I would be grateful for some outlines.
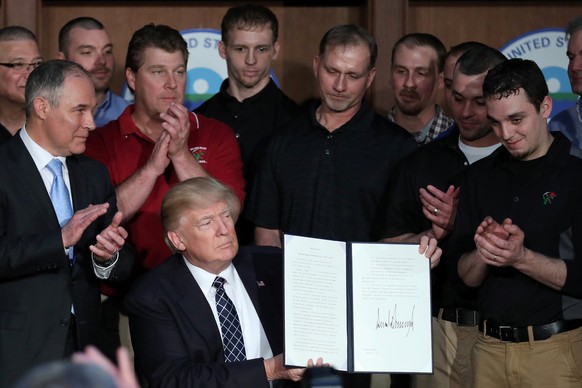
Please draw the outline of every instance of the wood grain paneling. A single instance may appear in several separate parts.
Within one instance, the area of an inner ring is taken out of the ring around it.
[[[564,27],[569,19],[582,13],[582,3],[578,1],[515,1],[493,0],[487,1],[443,0],[337,0],[328,5],[323,1],[274,1],[256,1],[270,7],[279,17],[281,52],[273,67],[282,87],[288,95],[300,103],[316,96],[312,72],[312,60],[322,36],[333,25],[348,23],[358,23],[369,29],[378,40],[379,52],[376,80],[371,89],[370,97],[375,108],[383,113],[393,102],[389,85],[390,52],[394,42],[404,33],[420,31],[436,34],[447,47],[466,40],[478,40],[496,47],[525,32],[543,27]],[[55,57],[57,50],[57,34],[63,24],[74,17],[89,15],[101,20],[109,30],[114,40],[117,66],[113,81],[113,90],[119,91],[124,81],[124,65],[127,43],[135,30],[150,22],[167,24],[179,30],[194,28],[219,28],[220,22],[227,8],[239,2],[225,1],[139,1],[7,0],[1,0],[0,7],[3,25],[18,24],[28,27],[37,33],[44,56],[48,59]]]
[[[134,31],[147,23],[166,24],[180,30],[196,28],[210,28],[219,29],[222,17],[232,2],[160,2],[156,3],[128,2],[104,2],[83,1],[79,2],[52,1],[42,4],[42,20],[40,31],[42,51],[47,58],[54,58],[58,48],[56,39],[60,27],[69,20],[79,16],[88,15],[96,18],[104,23],[112,36],[117,67],[113,81],[113,90],[119,91],[125,79],[123,70],[127,45]],[[265,2],[279,18],[281,51],[273,66],[282,87],[289,96],[300,103],[315,96],[314,92],[311,63],[321,37],[327,29],[336,24],[351,23],[360,23],[362,19],[362,7],[352,5],[331,7],[317,6],[284,6],[282,2]]]
[[[426,32],[431,33],[439,37],[447,47],[468,40],[476,40],[498,48],[510,40],[526,32],[541,28],[559,27],[563,29],[571,18],[582,14],[582,2],[575,1],[433,1],[410,1],[408,32]]]

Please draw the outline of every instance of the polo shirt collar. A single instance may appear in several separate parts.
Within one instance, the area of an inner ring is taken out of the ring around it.
[[[345,131],[367,131],[371,126],[375,113],[366,100],[363,100],[359,110],[349,121],[340,127],[333,131],[334,134]],[[320,100],[312,104],[309,109],[310,117],[312,124],[314,128],[319,128],[327,132],[329,131],[317,121],[316,114],[317,109],[321,104],[321,100]]]
[[[460,132],[456,123],[454,123],[447,132],[446,135],[441,138],[434,139],[433,142],[440,145],[445,148],[456,150],[460,149],[458,145]]]
[[[274,82],[272,78],[270,78],[269,82],[261,91],[254,95],[245,99],[241,103],[234,97],[228,93],[229,80],[227,77],[222,83],[220,88],[219,95],[223,103],[224,104],[228,104],[243,105],[259,103],[263,101],[278,88]]]
[[[119,126],[120,132],[123,137],[131,135],[134,135],[147,140],[153,143],[153,141],[143,134],[136,125],[132,117],[132,115],[135,109],[135,105],[131,104],[125,109],[118,119]]]
[[[565,166],[570,155],[571,143],[561,132],[550,132],[554,139],[547,153],[541,158],[545,158],[546,162],[557,167],[561,167]],[[496,159],[493,165],[498,168],[511,168],[512,164],[521,162],[512,158],[510,154],[504,146],[500,146],[492,155],[496,155]]]
[[[104,110],[108,109],[111,105],[112,101],[112,94],[111,90],[107,89],[107,90],[105,93],[105,97],[101,104],[97,107],[97,110]]]

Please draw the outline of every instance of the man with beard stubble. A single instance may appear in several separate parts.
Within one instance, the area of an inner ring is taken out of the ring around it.
[[[436,102],[440,92],[444,86],[444,62],[446,54],[446,48],[438,38],[430,34],[420,33],[412,33],[404,36],[397,41],[393,48],[392,53],[391,83],[395,104],[389,113],[387,118],[408,130],[415,138],[418,145],[426,144],[448,129],[453,123],[453,119],[447,116]]]
[[[100,127],[117,118],[130,103],[112,92],[109,87],[115,65],[112,42],[110,36],[102,23],[92,17],[79,17],[70,21],[63,26],[59,33],[59,51],[57,55],[58,59],[66,59],[81,65],[88,73],[95,88],[98,105],[94,113],[94,119],[96,127]]]

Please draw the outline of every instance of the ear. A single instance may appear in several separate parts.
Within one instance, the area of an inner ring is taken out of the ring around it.
[[[319,55],[316,55],[313,60],[313,71],[316,79],[317,79],[317,75],[318,71],[317,70],[319,65],[320,59]]]
[[[135,74],[129,67],[127,68],[126,68],[125,72],[127,83],[129,87],[131,90],[135,90]]]
[[[375,78],[376,73],[376,69],[374,66],[369,72],[367,77],[368,77],[366,84],[366,88],[368,88],[370,87],[372,83]]]
[[[173,231],[168,231],[167,234],[168,239],[169,239],[177,250],[183,252],[186,248],[179,234]]]
[[[67,59],[66,58],[65,54],[61,51],[60,50],[57,54],[56,59],[63,60]]]
[[[50,110],[50,105],[46,99],[42,97],[36,97],[33,102],[34,110],[35,114],[40,118],[43,120],[45,120]]]
[[[444,88],[444,72],[441,72],[437,74],[437,87],[439,90]]]
[[[273,48],[273,53],[272,60],[275,60],[278,56],[279,51],[280,47],[280,45],[278,41],[274,43]]]
[[[226,48],[224,43],[221,39],[218,44],[218,51],[221,58],[226,60]]]
[[[551,97],[549,96],[545,96],[541,104],[540,105],[540,111],[542,115],[543,118],[545,119],[549,118],[552,111],[552,107],[553,103]]]

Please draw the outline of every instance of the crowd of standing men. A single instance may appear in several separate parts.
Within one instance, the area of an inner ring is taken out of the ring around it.
[[[192,112],[184,107],[189,50],[179,31],[165,25],[148,24],[133,33],[127,51],[124,76],[135,100],[130,104],[109,89],[114,66],[113,43],[103,24],[89,16],[71,20],[60,30],[58,59],[43,61],[34,33],[18,25],[0,29],[0,144],[0,296],[0,387],[36,385],[44,381],[63,382],[94,371],[74,367],[43,369],[50,362],[65,360],[92,344],[119,365],[115,366],[92,347],[73,358],[104,366],[113,386],[190,387],[249,387],[298,386],[305,369],[285,367],[283,355],[283,293],[281,241],[284,233],[336,240],[416,243],[432,267],[434,373],[429,375],[392,375],[392,387],[579,387],[582,381],[582,210],[582,110],[580,102],[547,123],[553,107],[542,71],[533,61],[505,58],[499,51],[480,42],[463,42],[447,50],[439,38],[423,32],[403,35],[393,47],[390,83],[395,101],[387,116],[378,115],[364,97],[376,74],[377,45],[374,36],[358,25],[338,25],[325,32],[312,63],[319,99],[301,107],[280,91],[269,75],[280,50],[277,18],[268,7],[244,4],[230,8],[222,19],[219,55],[226,61],[228,74],[218,93]],[[582,17],[568,25],[568,73],[574,93],[582,94]],[[370,387],[370,374],[341,374],[344,387]],[[127,353],[117,350],[123,344],[135,352],[135,378]],[[307,366],[322,366],[326,362],[314,354]],[[438,106],[443,91],[445,106]]]

